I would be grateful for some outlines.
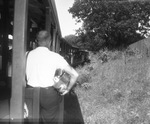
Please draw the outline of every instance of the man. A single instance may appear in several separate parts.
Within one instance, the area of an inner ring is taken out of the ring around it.
[[[68,64],[64,58],[57,53],[50,51],[51,39],[50,35],[47,31],[43,30],[44,31],[40,31],[37,35],[38,47],[35,49],[29,52],[27,59],[26,70],[27,81],[27,85],[31,87],[40,87],[40,121],[41,119],[43,123],[57,124],[58,120],[59,110],[59,105],[61,101],[61,97],[69,92],[76,82],[78,75],[78,73]],[[55,72],[57,69],[61,69],[67,72],[71,76],[69,85],[68,85],[67,89],[63,90],[61,94],[61,96],[58,92],[53,86],[54,84],[54,78]]]

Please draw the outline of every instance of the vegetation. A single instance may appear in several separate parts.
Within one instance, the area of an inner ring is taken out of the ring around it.
[[[82,48],[85,48],[91,51],[90,56],[91,62],[82,67],[83,66],[78,67],[77,70],[80,75],[78,79],[78,84],[75,90],[79,100],[82,112],[84,118],[85,124],[150,124],[150,77],[147,76],[150,75],[150,60],[143,60],[142,56],[137,52],[130,49],[122,49],[127,47],[128,45],[140,40],[149,35],[150,25],[149,21],[150,19],[150,2],[147,0],[75,0],[74,5],[68,10],[76,20],[78,22],[83,22],[83,26],[77,31],[77,36],[69,36],[65,38],[73,43]],[[107,48],[115,48],[116,51],[110,51],[104,49]],[[120,46],[122,51],[117,51]]]
[[[142,58],[139,58],[139,53],[135,53],[128,49],[128,51],[121,52],[117,51],[109,52],[111,51],[105,51],[105,55],[106,53],[109,61],[101,64],[101,59],[103,56],[104,51],[100,51],[95,54],[90,52],[91,59],[91,63],[86,65],[82,67],[78,67],[77,70],[80,75],[78,80],[78,84],[75,90],[76,94],[77,94],[82,112],[84,118],[85,124],[150,124],[150,82],[147,75],[149,72],[148,68],[150,64],[150,60],[142,60]],[[123,57],[126,53],[126,58]]]
[[[83,22],[83,26],[77,32],[77,33],[79,37],[78,39],[78,43],[80,46],[92,51],[98,51],[103,47],[116,47],[125,46],[141,39],[145,36],[146,36],[148,32],[150,29],[149,17],[150,13],[150,2],[146,0],[75,0],[74,4],[73,5],[69,10],[69,11],[75,19],[76,18],[77,22]],[[136,33],[139,32],[141,33]]]
[[[65,36],[64,39],[67,43],[71,44],[71,46],[78,47],[80,45],[78,43],[79,37],[74,35],[67,35],[69,36]]]

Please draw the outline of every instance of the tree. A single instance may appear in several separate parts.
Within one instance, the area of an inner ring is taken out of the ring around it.
[[[74,35],[67,35],[69,36],[65,36],[64,38],[66,42],[67,42],[72,46],[73,46],[77,47],[78,45],[77,46],[78,37]]]
[[[142,0],[142,2],[134,0],[133,2],[126,0],[75,0],[74,4],[73,5],[69,10],[69,11],[76,20],[78,22],[83,22],[83,26],[77,32],[81,40],[80,41],[81,43],[86,44],[87,48],[91,50],[97,51],[97,50],[101,49],[101,47],[105,46],[109,47],[110,46],[117,47],[121,46],[128,45],[138,40],[142,39],[149,29],[150,25],[149,21],[150,17],[150,2]],[[143,33],[138,33],[136,32],[137,30]]]
[[[76,47],[82,49],[88,49],[87,46],[88,46],[87,43],[85,45],[83,41],[84,40],[83,36],[81,40],[81,37],[74,35],[67,35],[69,36],[65,36],[64,39],[67,43],[69,43],[72,47]],[[82,39],[82,44],[81,42]],[[86,37],[86,39],[87,39],[87,38]]]

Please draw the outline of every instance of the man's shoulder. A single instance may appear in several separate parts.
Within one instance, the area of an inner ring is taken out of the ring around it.
[[[63,59],[63,56],[62,56],[58,53],[51,51],[50,51],[52,55],[56,56],[57,57],[62,57]]]

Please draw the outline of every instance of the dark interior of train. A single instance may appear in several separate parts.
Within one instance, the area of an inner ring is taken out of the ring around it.
[[[10,91],[11,87],[11,68],[12,58],[13,40],[13,30],[14,12],[14,0],[0,0],[0,89],[1,87],[0,92],[5,91],[8,93],[9,93],[6,89]],[[33,49],[36,45],[35,39],[37,31],[38,31],[45,28],[45,20],[46,16],[45,16],[47,11],[46,2],[45,0],[29,0],[28,12],[27,31],[27,43],[26,47],[27,51]],[[3,96],[0,96],[0,98],[4,96],[3,95],[6,93],[0,93]],[[2,89],[4,90],[1,90]]]

